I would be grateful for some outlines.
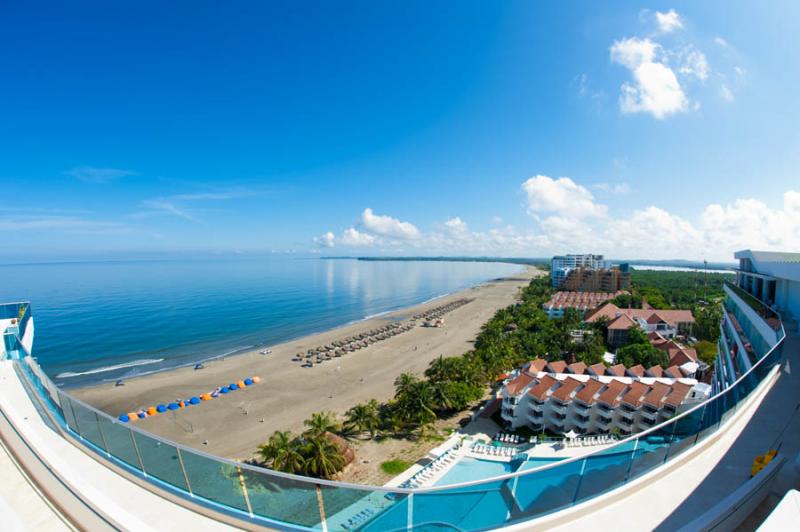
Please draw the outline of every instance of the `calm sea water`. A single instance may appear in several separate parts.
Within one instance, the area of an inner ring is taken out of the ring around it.
[[[267,259],[103,262],[1,266],[0,301],[30,300],[35,320],[34,354],[45,369],[60,385],[73,386],[133,376],[230,354],[251,347],[277,343],[432,299],[495,278],[520,272],[521,266],[497,263],[441,262],[403,262],[278,258]]]

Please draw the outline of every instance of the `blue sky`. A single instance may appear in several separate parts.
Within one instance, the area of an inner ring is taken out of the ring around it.
[[[564,252],[599,252],[618,258],[729,259],[738,248],[800,249],[800,110],[794,88],[800,85],[797,2],[764,2],[756,9],[744,2],[599,3],[465,2],[281,2],[87,2],[35,4],[8,1],[0,5],[0,117],[0,178],[5,200],[0,216],[2,260],[95,258],[195,253],[422,254],[541,256]]]

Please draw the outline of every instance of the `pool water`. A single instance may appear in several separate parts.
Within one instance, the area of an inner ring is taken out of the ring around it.
[[[434,484],[438,486],[447,485],[490,478],[516,471],[518,462],[504,462],[480,459],[471,457],[463,457],[451,467],[444,476]],[[521,469],[525,470],[537,467],[560,460],[552,458],[530,458],[522,464]]]

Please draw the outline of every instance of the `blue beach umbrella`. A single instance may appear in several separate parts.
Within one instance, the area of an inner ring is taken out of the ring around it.
[[[201,401],[199,397],[194,396],[189,400],[188,404],[195,405],[199,404]]]
[[[231,383],[229,386],[230,390],[236,390],[238,389],[238,385],[234,383]]]
[[[252,385],[253,384],[253,380],[250,378],[248,378],[244,380],[245,385],[248,386]]]
[[[166,411],[167,409],[165,405],[163,404],[158,404],[156,408],[157,412],[162,413]]]
[[[143,411],[141,411],[137,414],[138,418],[143,419],[146,417],[146,413]]]
[[[130,417],[126,414],[123,414],[118,417],[119,421],[126,422],[126,423],[130,421]]]
[[[227,394],[230,390],[226,387],[224,387],[220,389],[220,393],[225,394]]]
[[[173,403],[168,403],[170,404],[166,407],[170,410],[176,410],[180,408],[179,404],[175,402],[171,402]]]

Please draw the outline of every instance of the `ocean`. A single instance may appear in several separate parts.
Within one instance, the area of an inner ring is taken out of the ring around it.
[[[523,268],[518,265],[499,263],[413,261],[359,261],[354,259],[280,258],[59,263],[0,266],[4,281],[0,286],[0,301],[31,301],[35,324],[34,355],[55,382],[68,388],[159,371],[282,342],[427,301],[496,278],[512,275]]]

